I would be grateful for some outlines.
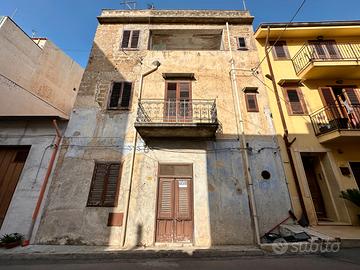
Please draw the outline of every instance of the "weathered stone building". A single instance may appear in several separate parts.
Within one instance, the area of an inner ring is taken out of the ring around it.
[[[259,237],[286,217],[291,206],[265,90],[262,84],[252,75],[251,70],[259,61],[252,28],[253,19],[247,11],[167,10],[102,10],[90,57],[63,142],[39,229],[36,238],[36,243],[51,244],[123,245],[129,247],[184,243],[202,246],[257,243]]]
[[[81,79],[84,71],[81,67],[50,41],[44,38],[30,38],[10,17],[0,17],[0,172],[0,235],[17,232],[29,237],[35,224],[37,214],[33,215],[41,209],[42,186],[51,171],[51,156],[55,157],[57,136],[52,120],[56,120],[59,128],[64,130],[77,94]]]

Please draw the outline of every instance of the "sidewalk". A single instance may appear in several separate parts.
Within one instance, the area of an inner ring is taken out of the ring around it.
[[[30,245],[26,247],[19,247],[12,249],[0,249],[0,262],[5,260],[18,259],[24,260],[39,259],[50,260],[55,259],[60,260],[83,259],[128,259],[161,258],[187,258],[192,257],[197,258],[226,257],[255,256],[263,256],[269,253],[254,246],[224,246],[205,248],[207,247],[182,247],[170,248],[152,247],[146,248],[124,249],[117,247],[93,246],[81,246],[59,245]]]

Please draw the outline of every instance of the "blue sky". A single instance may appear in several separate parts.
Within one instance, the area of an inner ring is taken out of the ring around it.
[[[100,14],[102,8],[121,9],[120,0],[0,0],[0,15],[6,15],[11,16],[15,11],[14,20],[26,32],[31,35],[32,31],[36,30],[36,36],[46,37],[50,39],[57,45],[80,64],[85,67],[97,24],[96,16]],[[303,8],[294,21],[344,20],[360,20],[360,0],[307,0]],[[247,6],[253,16],[255,16],[255,27],[262,22],[284,22],[289,21],[303,0],[246,0]],[[153,3],[157,9],[242,9],[242,0],[137,0],[137,7],[141,9],[147,8],[147,3]]]

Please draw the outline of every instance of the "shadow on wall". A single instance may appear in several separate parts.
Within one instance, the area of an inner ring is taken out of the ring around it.
[[[274,136],[246,135],[245,139],[248,144],[248,150],[242,150],[237,139],[218,140],[209,144],[214,151],[207,151],[207,173],[211,240],[211,246],[224,245],[251,245],[255,244],[255,240],[254,223],[250,209],[248,180],[245,177],[244,151],[247,151],[249,159],[250,173],[253,183],[255,201],[258,218],[260,234],[261,236],[270,229],[288,216],[288,212],[291,208],[291,204],[279,149],[276,140]],[[266,179],[262,176],[264,171],[270,174],[270,177]],[[228,138],[235,135],[227,135]]]
[[[120,245],[122,228],[119,221],[109,222],[109,213],[124,213],[124,200],[127,181],[121,181],[118,195],[113,207],[114,195],[109,188],[110,184],[116,185],[115,169],[105,169],[101,167],[95,177],[95,163],[121,162],[121,179],[126,180],[129,172],[128,163],[124,162],[127,156],[132,150],[131,145],[125,140],[128,130],[128,125],[132,131],[132,125],[128,123],[130,113],[136,109],[135,100],[129,110],[106,110],[110,91],[113,81],[132,81],[122,75],[95,42],[90,56],[80,87],[73,112],[62,143],[57,164],[54,173],[45,207],[35,242],[43,244],[112,245]],[[94,189],[91,207],[87,206],[90,202],[89,195],[90,189]],[[104,179],[110,179],[110,175],[115,180],[106,184]],[[108,223],[114,225],[108,227]]]

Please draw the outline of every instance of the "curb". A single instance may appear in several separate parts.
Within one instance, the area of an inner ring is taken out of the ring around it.
[[[94,252],[68,253],[49,253],[43,252],[39,253],[6,253],[0,254],[0,263],[15,261],[23,261],[42,260],[46,261],[53,260],[116,260],[125,259],[123,260],[139,259],[148,259],[171,258],[197,258],[236,257],[248,257],[265,256],[269,253],[263,250],[254,248],[250,250],[223,250],[203,249],[185,251],[187,250],[162,250],[158,251],[148,250],[144,251],[140,250],[130,251],[116,251]]]

